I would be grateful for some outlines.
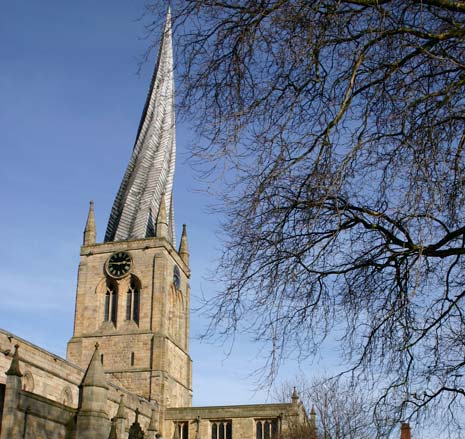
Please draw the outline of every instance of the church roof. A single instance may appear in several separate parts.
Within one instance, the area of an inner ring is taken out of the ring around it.
[[[138,239],[155,236],[156,222],[162,197],[166,206],[166,221],[168,225],[168,240],[175,246],[172,194],[176,150],[175,141],[174,78],[171,21],[171,15],[168,11],[156,65],[138,131],[134,148],[120,187],[113,205],[104,241],[119,241],[133,239]]]

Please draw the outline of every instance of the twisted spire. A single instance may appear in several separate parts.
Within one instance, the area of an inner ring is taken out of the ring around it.
[[[155,236],[156,220],[158,216],[163,193],[168,203],[172,198],[172,192],[175,162],[175,123],[174,100],[174,76],[170,9],[168,10],[156,66],[140,123],[134,148],[119,190],[113,205],[105,237],[105,242],[145,238]],[[174,246],[175,242],[174,231],[174,215],[172,202],[166,208],[166,221],[168,225],[168,239]]]

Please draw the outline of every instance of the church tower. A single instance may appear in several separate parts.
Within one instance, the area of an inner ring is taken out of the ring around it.
[[[94,346],[98,341],[104,371],[119,381],[124,388],[141,396],[158,402],[163,407],[190,407],[192,395],[192,364],[189,354],[189,320],[190,298],[189,281],[190,273],[186,229],[184,225],[179,249],[175,249],[174,219],[172,193],[175,158],[175,127],[173,62],[170,12],[168,12],[156,65],[138,131],[134,148],[111,212],[104,243],[96,243],[94,208],[91,202],[81,250],[76,297],[74,332],[67,349],[67,359],[85,368],[94,354]]]

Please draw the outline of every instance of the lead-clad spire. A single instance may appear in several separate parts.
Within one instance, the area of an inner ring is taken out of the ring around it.
[[[171,200],[175,162],[175,127],[173,59],[170,11],[168,11],[159,51],[158,59],[142,116],[134,148],[119,190],[113,205],[104,241],[117,241],[142,238],[155,236],[156,221],[159,211],[160,202],[164,193],[165,200]],[[174,215],[172,203],[166,206],[166,221],[168,225],[168,238],[175,246],[174,229]]]

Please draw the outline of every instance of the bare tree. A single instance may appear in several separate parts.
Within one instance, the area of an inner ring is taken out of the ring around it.
[[[365,392],[362,388],[354,386],[348,379],[315,378],[311,381],[301,376],[291,382],[284,382],[277,387],[273,393],[273,399],[280,401],[286,400],[296,388],[300,399],[306,409],[309,416],[309,422],[291,425],[290,431],[285,433],[285,438],[291,438],[348,439],[371,439],[376,437],[377,431],[371,414],[375,399],[372,394]],[[376,423],[383,428],[377,429],[385,434],[390,428],[389,422],[384,421]]]
[[[317,352],[331,333],[337,335],[348,372],[382,390],[376,411],[387,411],[400,420],[427,414],[428,408],[463,427],[465,352],[465,203],[465,2],[450,0],[217,0],[172,1],[182,73],[182,108],[187,109],[205,143],[193,148],[194,159],[212,179],[221,178],[221,210],[224,214],[224,252],[218,268],[219,290],[212,302],[212,329],[223,334],[249,330],[257,340],[269,345],[268,379],[273,379],[282,361],[292,355],[303,361]],[[159,1],[148,9],[160,13]]]

